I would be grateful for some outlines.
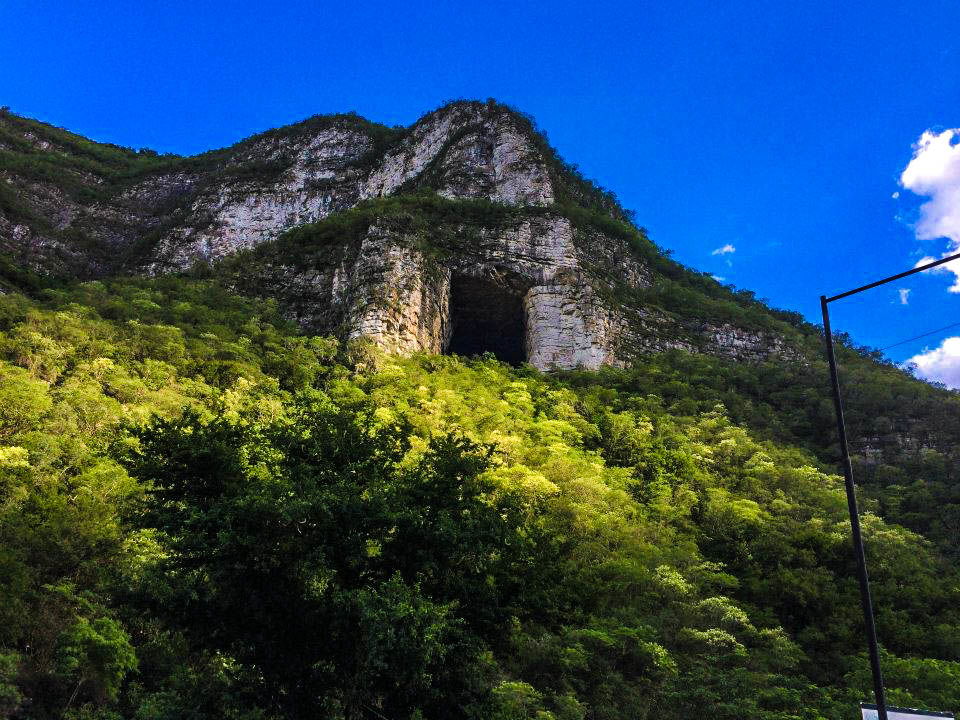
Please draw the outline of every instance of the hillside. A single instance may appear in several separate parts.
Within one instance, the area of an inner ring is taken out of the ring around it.
[[[500,324],[517,325],[509,351],[542,369],[626,364],[639,353],[675,347],[747,359],[761,359],[784,351],[781,338],[799,318],[773,315],[747,293],[733,294],[711,278],[668,261],[610,195],[561,160],[529,118],[501,104],[462,101],[446,105],[406,128],[389,129],[350,115],[322,116],[248,138],[232,147],[185,159],[100,145],[9,113],[0,117],[0,180],[4,199],[0,219],[0,248],[12,266],[74,279],[185,270],[249,251],[257,252],[267,266],[258,278],[244,278],[245,285],[268,296],[287,295],[309,330],[348,337],[369,336],[389,350],[439,352],[447,350],[457,322],[470,324],[510,304],[513,308]],[[296,228],[303,252],[294,251],[284,233]],[[486,297],[492,307],[475,308]]]
[[[0,114],[0,174],[6,182],[2,190],[5,250],[23,263],[76,276],[80,274],[112,274],[149,267],[183,269],[198,260],[211,260],[276,237],[285,229],[322,218],[366,200],[428,187],[454,197],[480,197],[515,206],[574,204],[601,210],[617,218],[622,214],[613,197],[581,178],[572,167],[564,165],[526,116],[495,102],[457,101],[441,107],[407,128],[388,128],[351,114],[316,116],[297,124],[257,134],[232,146],[187,158],[96,143],[66,131],[5,111]]]
[[[23,718],[557,718],[848,718],[870,691],[842,483],[836,476],[832,415],[819,329],[671,260],[609,195],[562,162],[527,117],[493,102],[447,104],[408,128],[384,128],[352,115],[315,117],[191,159],[105,146],[9,113],[0,116],[0,241],[4,255],[0,326],[0,716]],[[889,696],[896,705],[960,709],[960,397],[921,382],[846,338],[839,349]]]

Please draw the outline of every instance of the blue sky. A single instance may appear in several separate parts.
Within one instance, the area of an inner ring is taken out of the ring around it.
[[[381,123],[406,124],[450,98],[498,98],[534,115],[564,156],[619,195],[655,240],[682,261],[819,322],[818,298],[909,267],[923,256],[938,257],[952,246],[946,238],[917,239],[917,234],[952,233],[949,209],[960,200],[960,156],[941,133],[960,126],[960,5],[951,2],[692,2],[487,2],[483,3],[161,2],[3,0],[0,4],[0,104],[102,141],[187,154],[225,145],[255,132],[319,113],[353,110]],[[915,278],[836,308],[836,325],[864,344],[881,347],[960,320],[960,293],[947,292],[956,279],[950,272]],[[917,194],[899,184],[922,133],[934,130],[913,181]],[[898,361],[939,345],[955,328],[890,350]],[[955,364],[949,351],[937,360],[960,369],[960,340]]]

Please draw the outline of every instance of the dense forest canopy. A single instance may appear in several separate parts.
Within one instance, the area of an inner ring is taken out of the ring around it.
[[[820,329],[670,259],[609,193],[562,160],[528,116],[495,102],[458,102],[436,110],[425,121],[461,105],[518,127],[557,193],[545,205],[517,205],[445,194],[439,158],[479,128],[470,124],[452,132],[424,171],[384,197],[370,197],[246,250],[177,275],[80,281],[76,262],[103,254],[102,268],[126,267],[160,237],[166,212],[179,219],[203,187],[269,181],[289,169],[293,144],[331,127],[356,131],[370,147],[347,163],[350,177],[416,133],[416,128],[388,128],[352,114],[314,117],[190,159],[109,146],[0,110],[0,219],[46,233],[66,251],[58,279],[0,252],[0,716],[33,720],[279,720],[283,718],[541,720],[850,718],[871,694],[846,503],[840,479]],[[291,321],[290,271],[308,273],[379,226],[393,228],[426,257],[444,258],[493,230],[541,217],[562,218],[572,229],[618,243],[650,272],[650,283],[625,284],[617,264],[600,282],[604,303],[660,317],[659,332],[733,328],[782,343],[783,353],[753,362],[676,349],[627,357],[626,368],[544,373],[492,357],[387,356],[366,342],[308,334]],[[960,710],[960,395],[925,383],[843,336],[839,350],[889,702],[903,706]],[[207,173],[210,177],[169,207],[162,202],[134,244],[96,241],[40,212],[30,193],[95,208],[162,172]]]
[[[629,369],[548,375],[482,358],[384,356],[369,346],[300,334],[271,304],[242,299],[212,280],[162,278],[81,283],[0,295],[0,714],[24,718],[502,718],[765,718],[849,718],[870,690],[842,484],[833,474],[829,406],[818,359],[753,366],[679,352],[653,356]],[[891,703],[945,709],[960,708],[960,574],[957,569],[956,397],[847,347],[842,355],[862,481],[865,531]]]

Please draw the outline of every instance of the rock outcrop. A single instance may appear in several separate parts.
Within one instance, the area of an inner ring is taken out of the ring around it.
[[[289,312],[310,330],[370,338],[392,352],[492,352],[512,360],[524,360],[541,369],[625,364],[641,353],[678,347],[756,360],[783,349],[776,335],[727,323],[706,323],[683,318],[649,301],[661,277],[655,265],[666,261],[625,216],[613,198],[563,164],[527,118],[494,102],[455,102],[429,114],[409,128],[385,128],[350,115],[319,117],[250,138],[233,147],[191,158],[162,157],[102,146],[12,115],[0,116],[0,151],[19,160],[0,167],[0,250],[24,266],[84,278],[116,273],[185,271],[199,263],[225,263],[231,281],[241,290],[280,298]],[[366,214],[345,233],[327,228],[322,243],[305,231],[299,246],[277,241],[289,230],[343,217],[355,208]],[[458,203],[474,202],[487,215],[470,220],[460,217]],[[384,203],[391,198],[431,198],[425,211],[415,200],[397,208]],[[430,218],[412,230],[403,214]],[[61,170],[60,182],[51,179],[53,167]]]

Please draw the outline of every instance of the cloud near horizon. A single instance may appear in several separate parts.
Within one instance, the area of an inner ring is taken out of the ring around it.
[[[912,364],[916,366],[916,375],[928,381],[940,382],[951,388],[960,388],[960,337],[954,336],[943,340],[938,348],[915,355],[907,360],[907,364]]]
[[[937,133],[929,130],[924,132],[914,146],[914,155],[900,177],[900,185],[917,195],[930,198],[920,206],[920,217],[914,228],[917,240],[930,240],[944,238],[948,240],[948,248],[944,255],[955,253],[960,249],[960,127]],[[960,294],[960,261],[942,266],[943,270],[954,274],[955,280],[949,291]],[[928,257],[921,260],[917,265],[934,260]]]

